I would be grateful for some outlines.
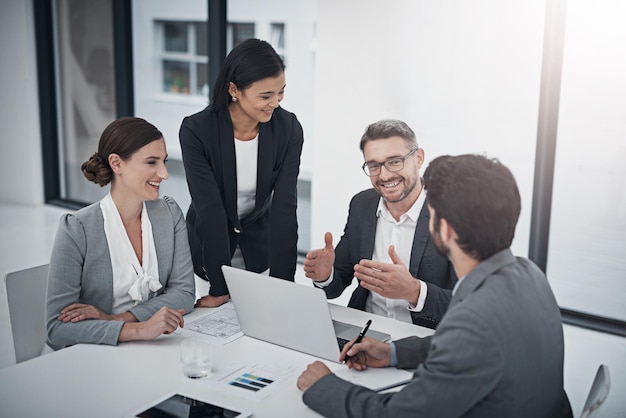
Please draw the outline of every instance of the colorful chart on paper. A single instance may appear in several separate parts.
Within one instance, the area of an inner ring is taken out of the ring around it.
[[[274,382],[272,379],[265,378],[260,376],[248,373],[243,373],[243,374],[235,378],[228,382],[228,384],[234,386],[256,392],[266,387]]]

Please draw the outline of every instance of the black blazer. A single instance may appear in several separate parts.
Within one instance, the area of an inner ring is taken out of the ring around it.
[[[431,328],[436,328],[447,308],[451,298],[451,291],[457,280],[453,267],[446,258],[439,254],[430,237],[428,228],[430,215],[426,204],[420,213],[413,241],[409,270],[412,276],[428,283],[428,291],[424,307],[421,312],[411,312],[412,323]],[[377,191],[372,188],[359,193],[352,198],[347,221],[342,238],[335,249],[335,256],[333,280],[330,285],[324,288],[328,298],[338,297],[351,283],[354,277],[354,266],[362,259],[371,259],[374,251],[377,220],[376,212],[380,197]],[[364,311],[369,290],[359,285],[353,293],[348,306]]]
[[[275,111],[270,121],[259,125],[256,203],[252,213],[240,220],[237,214],[237,193],[236,160],[233,128],[229,112],[216,112],[208,108],[183,120],[179,134],[186,177],[192,201],[186,219],[195,274],[211,282],[209,295],[220,296],[228,293],[221,269],[221,265],[230,265],[235,249],[239,245],[248,271],[262,272],[269,267],[271,276],[294,281],[297,252],[297,179],[303,142],[303,130],[295,115],[279,107]]]

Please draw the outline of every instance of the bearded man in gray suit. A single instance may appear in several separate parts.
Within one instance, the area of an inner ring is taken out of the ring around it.
[[[438,250],[450,260],[459,278],[448,309],[434,335],[426,338],[410,337],[387,344],[365,337],[360,344],[348,344],[342,352],[339,361],[349,356],[347,366],[359,370],[374,367],[394,366],[405,369],[415,369],[413,380],[398,392],[381,394],[339,379],[322,362],[311,363],[298,379],[298,387],[304,391],[303,400],[309,407],[327,417],[409,417],[546,417],[573,416],[563,386],[563,333],[560,312],[545,275],[529,260],[513,256],[510,248],[521,207],[519,191],[511,172],[498,161],[475,155],[439,157],[430,164],[424,176],[430,220],[429,230]]]

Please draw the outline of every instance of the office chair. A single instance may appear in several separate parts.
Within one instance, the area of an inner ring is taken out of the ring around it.
[[[45,305],[48,269],[48,264],[6,274],[5,281],[11,327],[15,352],[16,364],[41,355],[46,340]]]
[[[590,418],[596,415],[597,411],[607,398],[610,390],[610,375],[608,367],[605,365],[600,365],[598,369],[581,414],[581,418]]]

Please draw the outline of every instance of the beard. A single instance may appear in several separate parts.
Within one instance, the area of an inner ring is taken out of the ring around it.
[[[439,230],[435,230],[431,232],[431,237],[435,246],[435,247],[439,253],[443,256],[447,258],[449,258],[450,252],[450,248],[442,242],[441,236]]]
[[[378,192],[386,203],[396,203],[401,201],[411,194],[416,187],[417,183],[417,179],[413,179],[412,182],[407,184],[407,179],[403,177],[399,177],[399,183],[405,186],[399,195],[391,196],[385,193],[385,187],[380,184],[376,184],[376,188]],[[387,184],[390,181],[386,181]]]

